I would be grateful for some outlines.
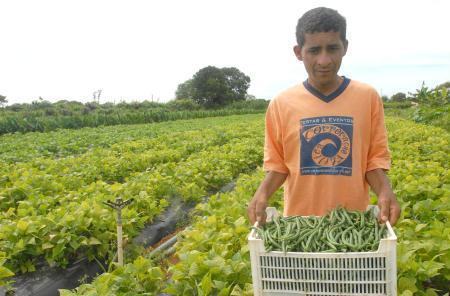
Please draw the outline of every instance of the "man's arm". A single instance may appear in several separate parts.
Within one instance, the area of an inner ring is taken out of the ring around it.
[[[260,225],[264,224],[266,220],[266,210],[270,197],[274,194],[276,190],[282,186],[288,175],[289,174],[285,174],[273,171],[268,171],[264,179],[255,193],[253,197],[248,206],[247,212],[252,226],[257,220]]]
[[[375,169],[370,171],[366,172],[366,179],[372,189],[378,197],[378,206],[380,209],[380,214],[378,218],[381,223],[385,223],[388,219],[391,225],[395,225],[400,215],[401,210],[398,202],[395,195],[392,190],[387,176],[383,169]]]

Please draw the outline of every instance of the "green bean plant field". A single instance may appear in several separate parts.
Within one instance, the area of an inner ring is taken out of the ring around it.
[[[179,231],[174,256],[162,258],[149,257],[147,250],[128,253],[124,267],[113,264],[91,282],[81,283],[76,289],[60,289],[59,295],[158,295],[163,293],[171,295],[253,295],[250,259],[247,237],[252,228],[246,213],[246,207],[264,176],[262,168],[264,137],[264,113],[257,113],[195,118],[150,123],[62,129],[43,128],[38,132],[0,134],[0,284],[14,296],[13,277],[39,270],[39,263],[65,268],[78,259],[86,257],[90,260],[113,261],[116,250],[115,212],[102,203],[119,197],[135,201],[122,211],[124,239],[130,240],[136,236],[175,200],[196,204],[188,226]],[[387,115],[386,120],[393,168],[387,173],[402,208],[402,214],[394,229],[397,236],[397,275],[398,295],[447,295],[450,283],[450,134],[445,128]],[[330,227],[337,221],[372,227],[346,233],[339,238],[335,234],[345,232],[346,227],[334,227],[332,234],[324,235],[325,240],[298,246],[275,242],[270,247],[275,249],[308,251],[315,244],[316,250],[366,251],[374,249],[384,230],[368,215],[337,211],[326,219],[294,220],[292,229],[301,223],[321,223]],[[281,188],[271,199],[271,205],[279,209],[283,207]],[[219,192],[220,188],[233,181],[237,184],[230,192]],[[267,224],[268,231],[277,232],[276,226]],[[370,200],[376,205],[376,196]]]

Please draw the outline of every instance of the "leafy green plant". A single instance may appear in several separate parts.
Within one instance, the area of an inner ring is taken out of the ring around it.
[[[117,267],[114,271],[103,274],[96,278],[92,284],[84,284],[72,291],[63,289],[59,290],[61,296],[90,295],[110,295],[123,296],[146,295],[155,295],[162,290],[162,287],[166,276],[160,268],[155,266],[151,261],[142,257],[139,257],[131,263],[126,264],[122,267]]]
[[[13,276],[14,276],[14,274],[11,270],[4,266],[5,262],[6,262],[5,253],[0,251],[0,287],[4,286],[8,287],[10,282],[7,279]]]
[[[169,272],[172,276],[170,284],[165,291],[173,295],[252,295],[252,284],[247,237],[250,229],[246,214],[246,204],[264,176],[264,172],[260,168],[250,175],[242,174],[237,181],[235,190],[229,193],[213,195],[207,203],[197,205],[196,210],[198,216],[191,227],[181,233],[181,238],[176,246],[180,262],[169,268]],[[271,205],[281,207],[282,198],[280,189],[272,199]]]

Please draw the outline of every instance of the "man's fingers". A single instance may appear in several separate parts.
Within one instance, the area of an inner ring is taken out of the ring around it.
[[[261,225],[265,224],[266,220],[266,210],[267,204],[262,202],[257,202],[255,207],[256,209],[256,221],[258,221],[258,224]]]
[[[258,225],[264,225],[266,222],[266,218],[267,218],[265,213],[258,215],[257,216],[256,220],[258,221]]]
[[[378,205],[380,209],[379,218],[379,219],[381,223],[385,223],[389,219],[390,201],[387,199],[381,199],[383,200],[379,200]]]
[[[247,211],[249,217],[250,223],[253,225],[257,220],[259,224],[260,225],[265,224],[266,220],[266,210],[267,204],[268,203],[259,201],[256,199],[257,200],[252,200],[249,204]]]
[[[395,225],[399,218],[401,213],[401,211],[400,207],[398,203],[391,203],[390,217],[389,220],[390,224],[393,226]]]
[[[248,205],[247,211],[251,225],[254,225],[255,221],[256,223],[256,219],[255,204],[252,202],[250,202],[249,207]]]

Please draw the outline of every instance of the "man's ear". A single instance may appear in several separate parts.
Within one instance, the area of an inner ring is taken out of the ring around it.
[[[298,60],[303,61],[302,55],[301,53],[302,49],[299,45],[295,45],[293,48],[294,53]]]
[[[345,40],[344,45],[344,54],[345,56],[348,48],[348,40]]]

